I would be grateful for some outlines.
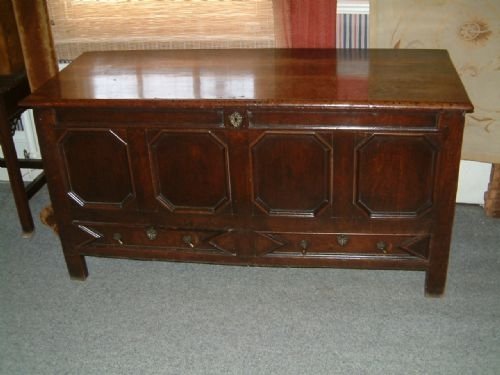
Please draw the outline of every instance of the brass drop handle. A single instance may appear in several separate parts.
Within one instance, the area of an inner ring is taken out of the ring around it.
[[[122,239],[122,235],[119,233],[114,233],[113,236],[113,240],[117,241],[119,245],[123,245],[124,244]]]
[[[234,112],[229,116],[229,120],[231,124],[234,128],[238,128],[242,125],[243,117],[239,112]]]
[[[308,240],[302,240],[299,242],[299,246],[301,249],[302,254],[304,255],[306,254],[308,249],[310,245],[310,244]]]
[[[387,244],[385,241],[378,241],[376,245],[377,249],[381,251],[385,254],[387,254],[388,245]]]
[[[192,248],[196,247],[195,246],[193,242],[193,239],[191,235],[185,235],[182,237],[182,241],[187,245]]]
[[[343,247],[347,245],[349,241],[349,237],[347,235],[343,234],[339,234],[338,236],[337,234],[337,242],[339,246]]]
[[[150,227],[146,229],[146,235],[148,239],[152,241],[157,239],[158,234],[157,230],[153,227]]]

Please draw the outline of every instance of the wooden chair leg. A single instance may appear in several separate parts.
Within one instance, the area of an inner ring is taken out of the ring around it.
[[[491,217],[500,218],[500,164],[493,164],[491,172],[490,182],[488,186],[488,190],[485,194],[485,205],[484,209],[486,215]]]
[[[25,188],[20,169],[13,140],[10,132],[10,128],[8,124],[8,116],[3,103],[0,106],[0,139],[8,173],[11,187],[23,233],[27,236],[33,232],[34,228],[34,224],[29,205],[28,198]]]

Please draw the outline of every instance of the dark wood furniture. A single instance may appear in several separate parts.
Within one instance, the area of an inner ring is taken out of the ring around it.
[[[0,158],[0,167],[6,167],[8,172],[9,179],[23,233],[27,235],[33,232],[34,228],[33,220],[29,205],[29,200],[45,183],[45,176],[43,172],[37,176],[34,180],[25,186],[21,172],[21,168],[39,169],[43,168],[41,160],[29,159],[18,159],[13,139],[16,129],[16,124],[24,109],[18,106],[18,102],[30,94],[30,87],[25,73],[22,71],[18,73],[6,75],[0,75],[0,142],[4,156],[4,158]]]
[[[497,164],[492,164],[490,179],[488,186],[488,190],[485,194],[485,211],[486,215],[492,217],[496,218],[500,218],[500,164],[496,163]]]
[[[67,266],[71,277],[82,280],[88,276],[84,256],[97,256],[201,262],[225,264],[421,270],[426,272],[426,293],[435,296],[444,292],[453,219],[464,115],[473,108],[446,52],[434,50],[229,50],[104,52],[84,54],[23,102],[34,108],[39,138]]]

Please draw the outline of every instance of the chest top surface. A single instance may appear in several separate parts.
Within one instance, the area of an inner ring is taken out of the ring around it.
[[[114,51],[85,53],[23,102],[25,106],[38,107],[93,106],[134,107],[148,106],[157,108],[181,106],[260,105],[321,106],[335,108],[415,108],[471,110],[472,106],[446,51],[440,50],[350,50],[316,49],[233,49],[225,50]]]

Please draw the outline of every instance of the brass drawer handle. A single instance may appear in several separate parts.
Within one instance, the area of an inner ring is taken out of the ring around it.
[[[376,245],[377,249],[381,251],[385,254],[387,254],[388,245],[387,244],[385,241],[378,241]]]
[[[347,245],[349,241],[349,237],[347,235],[343,234],[339,234],[338,236],[337,234],[337,242],[339,246],[343,247]]]
[[[238,112],[234,112],[229,116],[229,120],[231,124],[234,128],[239,128],[241,125],[243,120],[243,116]]]
[[[119,233],[114,233],[113,236],[113,240],[117,241],[119,245],[123,245],[124,243],[122,239],[122,235]]]
[[[148,227],[150,228],[147,228],[146,233],[147,238],[152,241],[157,239],[158,233],[156,229],[152,227]]]
[[[310,244],[308,240],[302,240],[299,242],[299,246],[301,249],[302,254],[304,255],[306,254],[308,249],[310,245]]]
[[[195,246],[193,242],[193,239],[191,235],[185,235],[182,237],[182,241],[187,245],[192,248],[196,247]]]

